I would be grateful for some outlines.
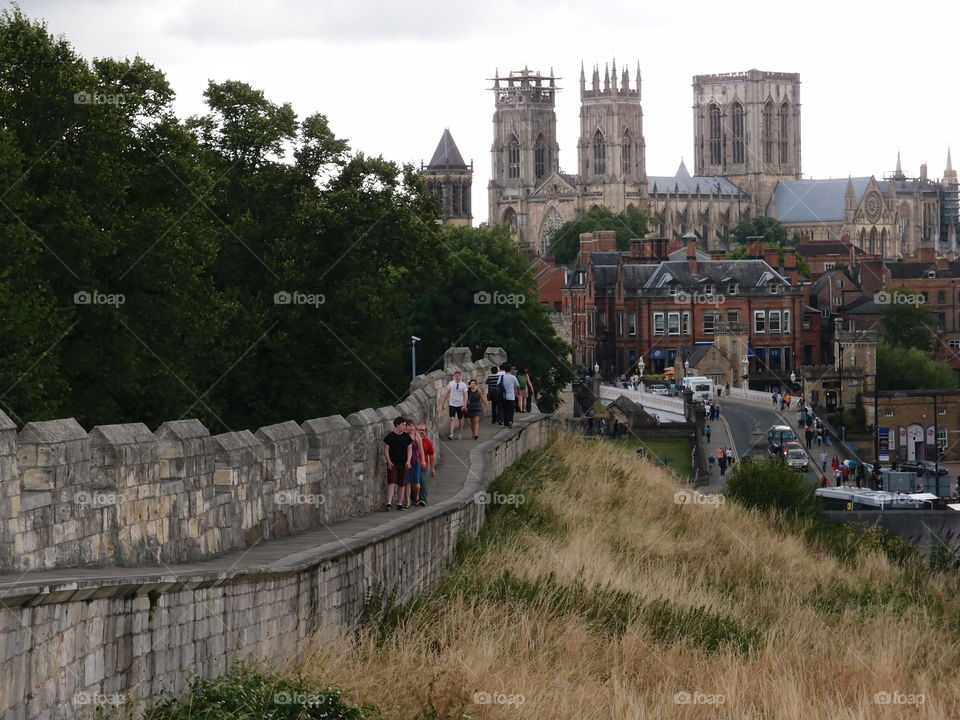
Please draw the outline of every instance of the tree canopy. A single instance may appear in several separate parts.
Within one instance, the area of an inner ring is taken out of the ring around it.
[[[882,339],[877,348],[877,377],[878,389],[883,390],[950,389],[956,387],[956,377],[951,367],[946,363],[937,361],[931,358],[928,351],[920,349],[894,345]]]
[[[936,321],[933,315],[922,302],[923,298],[898,289],[885,289],[877,294],[883,304],[880,305],[880,316],[883,336],[891,345],[906,348],[916,348],[928,354],[937,340]]]
[[[740,245],[744,245],[749,237],[763,237],[766,244],[773,245],[780,247],[787,245],[796,245],[792,241],[788,242],[786,230],[778,220],[771,217],[761,215],[742,220],[731,230],[730,239]]]
[[[579,250],[579,239],[581,233],[595,232],[603,230],[611,230],[617,233],[616,245],[618,250],[628,250],[630,239],[643,237],[648,233],[649,216],[646,211],[631,207],[620,213],[615,213],[607,207],[596,207],[573,220],[566,222],[554,231],[548,252],[561,264],[569,264],[575,259]]]
[[[167,420],[196,416],[216,432],[396,404],[409,389],[409,334],[423,336],[421,371],[442,365],[442,353],[452,344],[503,345],[515,361],[527,363],[549,400],[569,377],[566,352],[536,300],[536,287],[522,253],[500,230],[439,230],[439,206],[414,168],[351,150],[321,113],[300,117],[288,103],[278,103],[243,81],[209,82],[204,114],[180,120],[172,111],[173,94],[162,72],[142,59],[85,61],[68,44],[15,8],[0,14],[0,247],[4,262],[0,277],[0,407],[19,423],[71,415],[85,425],[140,421],[154,427]],[[523,294],[524,305],[480,307],[472,297],[477,291]]]

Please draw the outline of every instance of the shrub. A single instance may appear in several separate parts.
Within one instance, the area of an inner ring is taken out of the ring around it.
[[[727,484],[726,495],[744,506],[765,509],[775,509],[798,515],[811,515],[815,510],[813,486],[807,481],[804,475],[778,459],[763,460],[745,459],[735,466]]]

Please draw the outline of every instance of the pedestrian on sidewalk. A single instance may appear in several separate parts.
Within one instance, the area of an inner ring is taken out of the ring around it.
[[[425,506],[428,500],[428,485],[426,476],[428,471],[431,478],[435,477],[436,473],[436,458],[435,449],[432,442],[428,437],[426,433],[426,426],[420,423],[417,428],[422,440],[425,460],[425,471],[421,472],[419,499],[418,505]]]
[[[517,400],[517,412],[522,413],[527,412],[526,407],[526,400],[528,392],[527,383],[527,376],[524,370],[518,370],[516,375],[518,382],[518,387],[516,392]]]
[[[399,416],[394,421],[394,431],[387,434],[384,439],[383,453],[387,466],[387,486],[385,510],[390,511],[395,494],[397,501],[397,510],[402,509],[402,496],[406,473],[410,465],[412,453],[412,439],[406,431],[406,419]]]
[[[714,417],[714,419],[719,419],[720,417],[720,413],[721,407],[719,403],[715,403],[713,407]]]
[[[480,418],[484,410],[487,410],[487,403],[483,396],[475,379],[471,379],[468,384],[467,397],[467,404],[466,411],[470,421],[473,439],[475,440],[479,439],[479,434]]]
[[[813,438],[814,434],[811,428],[807,427],[805,431],[805,437],[807,449],[810,450],[812,447]]]
[[[863,463],[858,463],[855,472],[855,480],[857,488],[862,488],[865,477],[865,471]]]
[[[838,465],[834,472],[836,484],[837,487],[840,487],[842,483],[842,474],[840,469]]]
[[[735,461],[733,453],[733,450],[731,446],[726,446],[725,450],[725,454],[727,461],[728,466],[732,467]]]
[[[725,453],[718,458],[718,463],[720,471],[720,475],[722,478],[725,474],[727,467],[727,459]],[[719,449],[723,452],[723,447]]]
[[[491,409],[492,424],[498,424],[502,425],[502,411],[501,394],[499,382],[501,370],[496,366],[493,366],[485,381],[487,388],[488,399],[490,403]]]
[[[850,472],[849,466],[845,461],[840,468],[844,486],[848,486],[849,482]]]
[[[456,371],[453,376],[453,380],[449,382],[444,397],[444,402],[448,405],[449,427],[448,440],[454,440],[454,426],[456,420],[457,428],[457,439],[462,439],[463,422],[465,415],[466,397],[467,385],[462,382],[461,371]]]
[[[822,447],[823,443],[824,434],[822,428],[816,430],[816,436],[818,447]]]
[[[504,372],[500,379],[502,389],[503,417],[503,425],[508,428],[512,427],[516,405],[516,391],[519,386],[518,380],[515,375],[515,367],[512,368],[505,363],[500,367]]]
[[[422,468],[425,463],[425,457],[422,439],[417,431],[415,421],[409,418],[406,423],[406,430],[412,441],[412,447],[410,464],[403,488],[403,508],[420,505],[420,480]]]
[[[826,472],[826,468],[828,457],[825,451],[821,451],[819,457],[821,465],[821,471],[825,473]]]
[[[533,382],[533,378],[528,368],[524,368],[524,373],[526,378],[527,388],[527,393],[525,401],[524,410],[525,413],[531,413],[531,408],[535,402],[535,390]]]
[[[730,384],[726,383],[724,387],[725,396],[729,397],[730,393]]]
[[[711,438],[712,430],[712,428],[708,423],[705,427],[704,431],[704,435],[706,438],[707,443],[709,443]]]
[[[839,468],[840,463],[838,458],[837,455],[834,455],[831,464],[832,469],[835,471]]]
[[[775,408],[778,404],[778,393],[774,392],[771,397],[772,397],[773,405]]]

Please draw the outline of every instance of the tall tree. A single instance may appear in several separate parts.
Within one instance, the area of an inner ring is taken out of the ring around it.
[[[923,298],[909,294],[902,290],[894,289],[886,289],[877,294],[887,303],[881,305],[880,315],[883,336],[891,345],[907,348],[916,348],[926,353],[931,351],[937,338],[936,321],[933,315],[922,303]]]
[[[787,240],[787,233],[782,224],[775,218],[760,215],[752,218],[741,220],[733,229],[730,234],[730,238],[739,245],[743,245],[749,237],[762,237],[767,244],[780,246],[796,244]]]
[[[559,227],[553,232],[549,251],[559,264],[568,264],[575,259],[579,250],[579,239],[581,233],[595,232],[603,230],[611,230],[617,232],[617,247],[620,251],[629,249],[629,239],[644,237],[648,231],[649,216],[646,211],[631,207],[621,213],[615,213],[607,207],[596,207]]]
[[[883,390],[949,389],[957,386],[956,375],[948,364],[933,360],[926,350],[895,345],[882,339],[877,348],[877,378],[878,388]]]

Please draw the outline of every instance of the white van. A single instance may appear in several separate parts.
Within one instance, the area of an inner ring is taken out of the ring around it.
[[[694,401],[703,401],[711,399],[716,396],[716,384],[713,379],[703,376],[688,376],[683,379],[682,383],[684,389],[691,389]]]

